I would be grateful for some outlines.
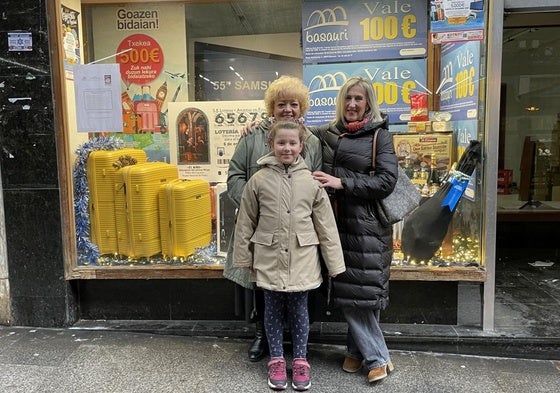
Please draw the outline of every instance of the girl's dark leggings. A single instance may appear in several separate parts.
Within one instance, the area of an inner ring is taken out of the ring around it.
[[[293,351],[293,358],[306,358],[307,352],[307,346],[310,326],[309,322],[308,301],[308,291],[300,292],[280,292],[264,290],[264,301],[265,305],[264,314],[264,324],[270,351],[271,358],[278,357],[283,357],[283,337],[285,314],[289,322],[292,337]]]

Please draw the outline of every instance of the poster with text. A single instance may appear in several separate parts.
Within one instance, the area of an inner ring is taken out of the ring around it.
[[[454,122],[454,132],[456,139],[457,157],[461,157],[464,152],[467,148],[472,140],[477,140],[478,130],[477,128],[478,122],[477,120],[461,120]]]
[[[463,155],[472,140],[477,140],[478,130],[478,120],[461,120],[455,122],[455,128],[454,133],[456,140],[456,147],[458,160]],[[477,170],[475,170],[471,176],[463,197],[472,201],[475,200]]]
[[[451,43],[442,45],[441,54],[441,60],[440,85],[436,91],[440,96],[440,111],[452,113],[452,121],[476,119],[478,115],[478,99],[480,79],[479,66],[480,68],[480,43],[476,41],[464,43]]]
[[[372,2],[304,1],[302,5],[302,36],[304,64],[342,62],[351,61],[396,59],[418,57],[425,57],[427,53],[427,3],[418,1],[410,2],[381,0]]]
[[[73,66],[80,63],[81,59],[80,52],[79,31],[78,18],[80,13],[63,5],[61,6],[62,26],[62,36],[63,34],[62,44],[64,56],[63,58],[65,77],[71,81],[73,78]]]
[[[302,78],[302,59],[220,45],[198,42],[194,42],[194,64],[195,101],[241,100],[251,100],[262,99],[270,84],[281,75],[290,75]]]
[[[169,104],[169,116],[172,121],[170,129],[170,141],[171,163],[178,165],[180,177],[189,179],[198,178],[204,179],[210,182],[226,182],[229,163],[241,134],[242,129],[249,123],[267,118],[266,109],[262,100],[248,100],[246,101],[212,101],[178,102]]]
[[[169,129],[168,103],[188,100],[187,81],[187,63],[185,13],[183,4],[123,4],[114,6],[92,7],[91,12],[92,37],[94,60],[102,59],[106,62],[117,63],[120,68],[120,75],[122,123],[121,132],[115,136],[125,140],[125,146],[143,149],[147,154],[149,161],[170,161],[168,127]]]
[[[431,40],[433,44],[437,44],[449,42],[476,41],[480,41],[484,39],[484,21],[485,17],[483,0],[430,0],[430,28]]]
[[[378,62],[369,62],[334,64],[304,65],[304,83],[308,86],[310,93],[310,108],[306,116],[306,125],[321,125],[331,121],[335,116],[336,97],[341,86],[352,76],[360,76],[371,80],[381,111],[389,116],[389,123],[403,123],[410,120],[410,93],[426,91],[421,87],[427,85],[426,59],[409,59]]]

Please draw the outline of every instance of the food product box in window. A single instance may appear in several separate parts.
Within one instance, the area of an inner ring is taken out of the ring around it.
[[[415,132],[422,133],[431,132],[432,130],[432,122],[430,121],[412,121],[407,123],[409,133],[410,132]]]
[[[513,172],[511,169],[498,169],[498,174],[497,179],[498,185],[505,186],[509,186],[512,180],[512,176]]]
[[[160,228],[162,253],[164,257],[186,257],[194,253],[196,247],[205,247],[210,245],[212,234],[210,185],[207,181],[200,179],[185,180],[177,179],[160,187],[159,196]]]
[[[161,186],[178,178],[178,169],[176,165],[160,162],[149,162],[143,164],[139,164],[125,167],[117,172],[115,182],[115,211],[117,226],[117,241],[119,254],[133,258],[148,257],[161,253],[161,242],[159,216],[159,191]]]
[[[454,122],[450,121],[433,121],[431,122],[432,126],[431,127],[433,132],[452,132],[454,128]]]
[[[214,192],[216,200],[216,228],[217,254],[221,256],[226,256],[228,251],[229,244],[231,240],[235,227],[236,207],[229,197],[227,191],[227,187],[226,183],[219,183],[215,186],[215,190]]]
[[[146,154],[143,150],[137,149],[122,149],[118,150],[104,150],[94,151],[89,154],[86,165],[86,178],[88,183],[89,195],[89,200],[88,207],[90,219],[90,240],[98,247],[100,254],[110,254],[118,252],[117,243],[117,233],[115,213],[115,207],[114,190],[116,174],[119,169],[126,165],[131,165],[144,163],[147,161]]]
[[[406,156],[410,157],[410,162],[414,171],[419,171],[423,168],[430,168],[432,157],[435,155],[437,171],[448,171],[455,160],[455,155],[453,134],[430,133],[428,134],[393,134],[393,140],[396,154],[400,164],[404,164]]]

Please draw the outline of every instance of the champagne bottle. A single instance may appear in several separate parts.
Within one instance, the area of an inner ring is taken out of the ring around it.
[[[412,180],[414,177],[414,173],[415,173],[414,169],[412,165],[411,158],[408,154],[405,158],[404,171],[408,177]]]
[[[437,165],[436,155],[432,153],[430,163],[430,171],[428,183],[429,187],[429,195],[432,196],[438,191],[441,185],[441,183],[438,172]]]

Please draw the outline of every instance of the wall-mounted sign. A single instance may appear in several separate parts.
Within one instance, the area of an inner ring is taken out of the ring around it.
[[[8,32],[8,51],[32,51],[32,32]]]

